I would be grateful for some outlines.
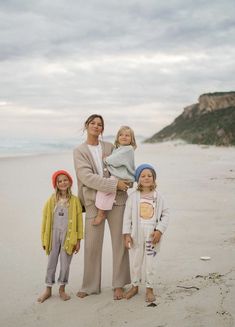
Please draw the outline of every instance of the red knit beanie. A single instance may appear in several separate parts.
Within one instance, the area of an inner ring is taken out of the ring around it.
[[[52,176],[52,183],[54,188],[56,188],[57,181],[56,183],[57,178],[59,175],[63,175],[67,176],[71,184],[72,187],[73,182],[72,178],[68,172],[64,170],[59,170],[55,172],[54,172]]]

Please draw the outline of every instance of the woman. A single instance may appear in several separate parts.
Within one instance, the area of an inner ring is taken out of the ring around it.
[[[113,147],[111,143],[100,141],[99,136],[103,134],[104,126],[103,117],[96,114],[90,115],[83,126],[87,133],[87,138],[86,142],[77,147],[74,151],[74,161],[78,184],[78,195],[86,211],[85,228],[84,259],[84,271],[82,288],[77,294],[78,297],[83,298],[90,294],[96,294],[100,293],[101,287],[101,274],[102,246],[103,242],[105,221],[95,227],[92,223],[97,214],[97,209],[95,205],[96,194],[97,190],[102,192],[113,193],[117,191],[115,204],[111,210],[107,212],[107,219],[110,229],[113,253],[113,276],[112,285],[114,289],[114,299],[118,300],[123,298],[123,286],[130,283],[129,257],[124,245],[122,233],[123,216],[127,194],[128,185],[123,180],[109,179],[109,173],[103,162],[103,158],[111,154]]]

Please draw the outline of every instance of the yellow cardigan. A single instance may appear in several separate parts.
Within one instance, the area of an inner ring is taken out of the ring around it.
[[[82,209],[80,201],[76,196],[72,195],[69,201],[68,214],[68,225],[67,232],[63,248],[70,256],[73,252],[74,247],[77,243],[77,241],[83,238],[83,228]],[[54,210],[56,203],[56,198],[54,193],[48,200],[45,205],[43,211],[43,215],[41,232],[41,236],[42,246],[45,247],[46,255],[50,253],[52,245],[52,231],[54,214]]]

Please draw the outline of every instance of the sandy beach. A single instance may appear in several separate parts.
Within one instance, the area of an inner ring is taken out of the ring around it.
[[[0,259],[1,263],[0,275],[2,283],[2,295],[0,299],[0,325],[6,327],[65,327],[111,326],[116,327],[126,326],[145,327],[231,327],[235,325],[235,148],[223,148],[183,144],[179,142],[141,145],[136,149],[136,164],[147,162],[155,165],[158,176],[158,187],[168,201],[170,209],[170,223],[164,239],[159,257],[155,291],[157,299],[155,307],[148,307],[144,300],[144,286],[140,289],[140,293],[131,300],[114,301],[112,297],[111,278],[112,257],[108,226],[106,230],[103,258],[102,294],[80,299],[75,295],[82,283],[83,261],[83,243],[80,253],[74,256],[71,265],[70,281],[67,290],[72,299],[64,303],[58,296],[58,286],[54,285],[52,298],[42,304],[37,303],[37,297],[43,291],[47,258],[41,248],[40,237],[41,216],[42,206],[52,192],[51,175],[56,169],[67,169],[75,177],[72,153],[0,159],[0,175],[1,185],[0,194],[1,220],[2,224],[0,241],[1,245]],[[210,257],[210,260],[200,260],[202,256]],[[76,195],[76,186],[72,189]]]

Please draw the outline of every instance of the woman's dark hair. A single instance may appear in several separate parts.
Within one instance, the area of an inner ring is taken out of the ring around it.
[[[91,115],[87,118],[87,119],[84,124],[84,130],[86,129],[90,122],[94,120],[95,118],[99,118],[101,120],[102,124],[102,133],[104,130],[104,120],[102,116],[97,114],[93,114]]]

